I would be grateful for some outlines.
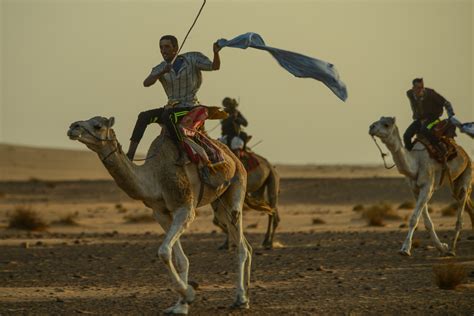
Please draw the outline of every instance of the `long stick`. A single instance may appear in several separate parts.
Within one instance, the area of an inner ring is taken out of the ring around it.
[[[171,63],[171,64],[175,64],[174,63],[177,57],[185,43],[187,38],[197,21],[206,3],[206,0],[204,0],[202,5],[197,15],[187,33],[181,45]]]

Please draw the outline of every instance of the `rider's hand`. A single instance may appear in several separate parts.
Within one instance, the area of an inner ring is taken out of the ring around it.
[[[217,40],[213,45],[213,51],[215,54],[219,52],[221,49],[221,47],[217,44]]]
[[[162,72],[163,74],[166,73],[170,72],[172,68],[172,64],[170,63],[168,63],[164,68]]]

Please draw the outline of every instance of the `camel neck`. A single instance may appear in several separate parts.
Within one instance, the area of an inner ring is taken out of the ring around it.
[[[402,144],[402,141],[397,127],[395,126],[393,133],[383,141],[391,153],[393,157],[394,162],[396,165],[398,172],[410,178],[416,178],[416,168],[414,159],[411,152],[407,151]]]
[[[131,162],[121,149],[121,145],[117,142],[111,142],[109,146],[104,146],[98,154],[103,164],[110,174],[114,179],[119,187],[132,198],[141,200],[143,196],[146,196],[146,185],[139,176],[139,170],[141,167],[136,165]]]

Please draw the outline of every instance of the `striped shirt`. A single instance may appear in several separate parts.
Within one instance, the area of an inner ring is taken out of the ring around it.
[[[168,98],[168,104],[178,107],[191,106],[200,105],[196,95],[202,83],[202,76],[201,71],[212,71],[212,63],[209,58],[199,52],[189,52],[178,56],[177,59],[182,58],[182,64],[177,72],[172,68],[169,72],[162,75],[159,79],[163,87]],[[166,61],[164,61],[153,68],[150,74],[155,74],[161,72],[167,65]]]

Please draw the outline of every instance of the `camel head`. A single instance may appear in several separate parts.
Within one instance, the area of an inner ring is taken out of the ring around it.
[[[106,145],[112,141],[116,140],[114,131],[110,128],[114,125],[114,118],[112,117],[108,119],[104,117],[97,116],[85,121],[78,121],[71,124],[67,133],[68,137],[72,140],[77,140],[86,145],[90,149],[96,152],[98,152]]]
[[[369,131],[369,135],[379,137],[382,141],[386,139],[393,134],[396,128],[395,119],[395,117],[381,117],[379,120],[370,125]]]

